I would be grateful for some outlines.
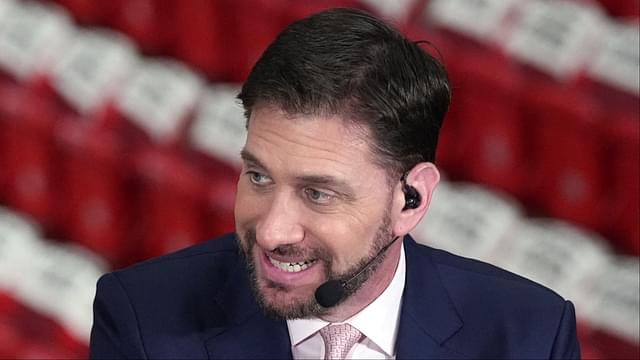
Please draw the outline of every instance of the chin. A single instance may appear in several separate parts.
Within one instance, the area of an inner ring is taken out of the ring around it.
[[[276,319],[283,320],[307,318],[320,316],[326,312],[315,300],[314,292],[307,289],[287,289],[284,285],[261,281],[257,288],[256,298],[260,306],[265,312],[269,316]]]

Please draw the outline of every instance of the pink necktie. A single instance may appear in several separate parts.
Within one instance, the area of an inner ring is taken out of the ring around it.
[[[345,323],[346,324],[332,325],[327,326],[319,330],[325,344],[325,360],[334,359],[344,359],[352,347],[361,339],[362,335],[358,330],[350,325]]]

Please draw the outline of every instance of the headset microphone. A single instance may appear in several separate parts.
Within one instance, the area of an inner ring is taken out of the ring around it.
[[[362,267],[360,271],[350,278],[344,281],[334,280],[327,281],[317,288],[315,294],[316,301],[323,307],[327,308],[332,307],[339,303],[345,295],[347,284],[352,281],[368,268],[373,262],[376,259],[390,247],[400,236],[394,238],[391,242],[381,249],[375,257],[370,260],[367,264]],[[402,189],[405,196],[405,205],[402,210],[413,209],[419,207],[421,200],[420,194],[414,187],[407,184],[406,181],[406,173],[400,178],[404,189]]]
[[[332,307],[339,303],[345,295],[347,284],[352,281],[365,271],[373,262],[375,260],[382,254],[400,237],[397,236],[388,244],[381,249],[375,257],[374,257],[366,264],[354,275],[345,281],[335,280],[331,280],[327,281],[317,288],[315,292],[315,299],[322,307],[327,308]]]

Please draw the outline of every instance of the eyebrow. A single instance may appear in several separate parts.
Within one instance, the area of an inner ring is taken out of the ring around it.
[[[241,159],[246,163],[259,167],[266,170],[267,169],[258,158],[247,150],[246,149],[242,149],[240,155],[241,155]]]

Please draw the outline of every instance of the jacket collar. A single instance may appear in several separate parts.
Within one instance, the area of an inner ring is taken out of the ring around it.
[[[440,278],[438,270],[430,255],[429,250],[418,245],[410,236],[406,236],[404,241],[406,252],[406,263],[407,269],[405,287],[403,297],[400,322],[397,340],[397,358],[458,358],[464,356],[446,347],[445,342],[460,330],[463,324]]]

